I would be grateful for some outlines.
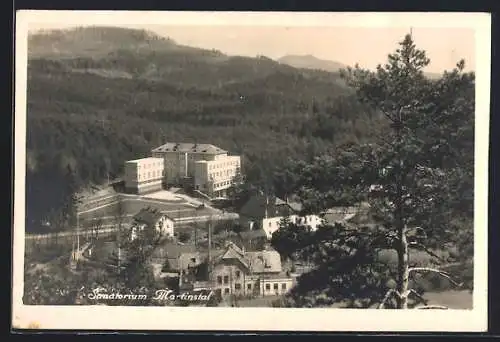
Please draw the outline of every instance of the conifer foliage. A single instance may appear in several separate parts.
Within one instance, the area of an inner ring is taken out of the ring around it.
[[[423,69],[431,62],[424,51],[417,48],[411,36],[406,35],[395,52],[389,55],[386,65],[379,65],[374,72],[356,66],[343,71],[342,75],[348,85],[354,89],[358,98],[386,117],[387,127],[374,143],[342,146],[333,154],[318,157],[311,163],[297,162],[296,172],[300,173],[300,194],[307,210],[316,212],[336,205],[351,205],[364,202],[369,204],[371,224],[352,223],[320,228],[316,234],[316,239],[309,247],[319,266],[316,270],[301,277],[291,296],[293,305],[305,306],[347,301],[353,306],[373,306],[377,302],[380,308],[392,307],[406,309],[426,300],[411,286],[418,273],[434,273],[446,278],[453,284],[458,285],[452,276],[434,267],[412,262],[412,252],[417,250],[436,255],[435,251],[445,251],[451,246],[459,248],[462,259],[472,259],[474,108],[474,73],[464,73],[464,60],[460,61],[454,70],[447,72],[438,80],[430,80],[424,76]],[[395,262],[382,261],[379,256],[384,250],[393,250],[397,256]]]

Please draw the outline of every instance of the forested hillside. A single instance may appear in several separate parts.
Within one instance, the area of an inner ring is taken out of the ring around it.
[[[289,158],[310,160],[316,155],[344,143],[367,141],[380,129],[382,118],[357,101],[337,74],[289,67],[267,58],[230,57],[214,50],[205,50],[182,46],[146,31],[98,27],[49,32],[33,35],[29,41],[27,124],[27,190],[28,230],[38,230],[39,220],[46,217],[51,209],[57,208],[63,196],[56,190],[64,189],[65,175],[68,165],[73,169],[80,186],[103,182],[110,171],[111,177],[120,176],[123,160],[144,156],[154,147],[167,141],[187,141],[211,143],[243,156],[243,168],[250,181],[256,183],[272,179],[273,170],[285,164]]]

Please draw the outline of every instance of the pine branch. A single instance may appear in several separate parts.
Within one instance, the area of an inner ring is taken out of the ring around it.
[[[431,272],[436,273],[447,279],[454,285],[458,287],[462,287],[464,283],[458,283],[454,280],[452,278],[449,274],[443,271],[437,269],[426,267],[415,267],[407,269],[409,274],[413,272]]]
[[[445,262],[445,259],[444,259],[433,252],[429,249],[422,245],[417,242],[411,242],[410,241],[409,246],[414,248],[425,252],[431,256],[437,259],[441,262]]]
[[[426,305],[427,305],[428,301],[429,300],[427,300],[420,294],[416,291],[417,290],[412,289],[410,290],[409,290],[407,295],[409,296],[410,294],[414,294],[420,301]]]

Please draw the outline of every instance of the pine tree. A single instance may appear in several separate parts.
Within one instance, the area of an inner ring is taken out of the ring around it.
[[[434,272],[454,282],[450,275],[435,268],[411,265],[411,250],[416,249],[435,255],[432,250],[442,250],[464,242],[463,235],[469,238],[467,245],[471,246],[472,218],[474,88],[474,74],[463,73],[464,61],[458,62],[457,68],[435,81],[425,78],[423,70],[430,62],[424,51],[416,48],[411,36],[407,35],[394,53],[388,56],[388,62],[383,66],[379,65],[375,72],[358,68],[349,68],[342,74],[348,85],[354,89],[358,98],[371,106],[387,118],[387,126],[376,143],[343,146],[334,155],[318,157],[312,164],[301,163],[301,194],[307,210],[316,212],[332,206],[369,202],[373,224],[334,227],[319,230],[312,251],[321,267],[301,280],[297,291],[312,289],[315,282],[323,284],[328,289],[322,294],[340,299],[340,286],[349,289],[342,299],[352,300],[352,305],[371,305],[378,301],[383,308],[394,297],[396,308],[405,309],[409,307],[410,296],[423,301],[421,294],[410,288],[410,283],[416,273]],[[397,256],[396,267],[380,261],[378,251],[394,250]],[[363,303],[356,302],[353,298],[362,299]]]

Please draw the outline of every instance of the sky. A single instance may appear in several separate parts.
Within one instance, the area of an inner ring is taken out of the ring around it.
[[[93,24],[87,23],[77,24],[65,22],[46,22],[31,22],[28,27],[31,32],[41,29],[65,28],[91,25],[139,28],[150,30],[162,36],[168,36],[179,44],[210,49],[217,49],[226,54],[249,56],[263,55],[275,59],[289,54],[300,55],[312,55],[321,59],[331,60],[350,65],[357,63],[366,68],[374,68],[377,64],[386,62],[388,53],[394,52],[398,43],[410,29],[410,25],[366,27],[358,26],[304,25],[275,25],[249,25],[245,23],[238,25],[232,23],[224,25],[206,25],[202,23],[195,25],[170,24],[170,25],[127,24],[110,21]],[[464,27],[412,27],[412,34],[418,48],[425,50],[432,63],[425,69],[429,72],[440,72],[453,68],[460,59],[465,59],[467,70],[475,70],[475,30],[464,25]]]

